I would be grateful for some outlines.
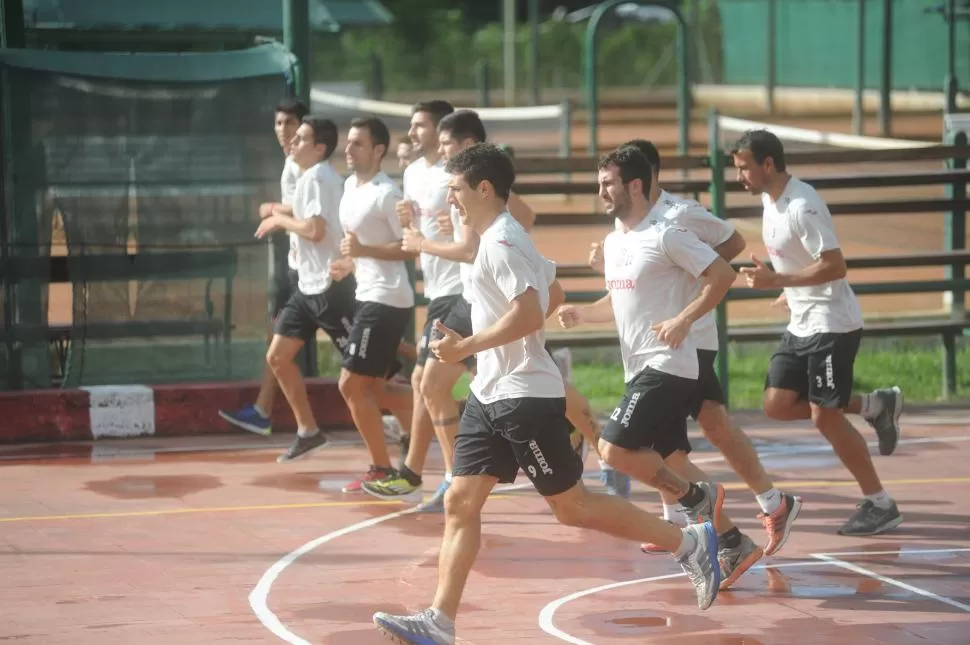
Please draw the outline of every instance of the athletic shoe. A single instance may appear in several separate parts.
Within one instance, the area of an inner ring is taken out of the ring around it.
[[[388,637],[391,641],[400,645],[455,645],[455,631],[453,626],[449,629],[441,628],[435,620],[432,609],[428,609],[413,615],[407,616],[397,616],[379,612],[374,614],[373,621],[381,633]]]
[[[708,609],[717,597],[721,580],[721,568],[718,561],[718,538],[712,522],[706,522],[702,524],[694,524],[682,530],[692,534],[696,539],[696,543],[693,549],[677,561],[688,576],[696,591],[698,607],[703,610]]]
[[[325,445],[327,441],[326,437],[322,431],[318,430],[315,434],[308,436],[301,436],[298,434],[293,442],[285,452],[276,459],[280,463],[288,462],[303,457]]]
[[[264,436],[269,436],[272,432],[271,422],[269,418],[264,417],[256,410],[255,406],[251,405],[234,412],[218,411],[219,416],[230,423],[247,431]]]
[[[902,522],[903,518],[894,500],[889,509],[883,509],[877,506],[869,499],[865,499],[857,505],[858,511],[838,530],[838,534],[846,536],[869,536],[882,533],[898,526]]]
[[[880,454],[886,456],[893,454],[898,444],[901,432],[899,422],[903,407],[903,394],[899,387],[895,386],[891,388],[876,389],[872,394],[882,402],[882,410],[872,418],[866,418],[867,423],[876,431]]]
[[[789,538],[792,526],[798,515],[802,506],[802,498],[782,492],[782,504],[771,513],[762,513],[758,515],[762,522],[768,535],[768,541],[764,551],[765,555],[773,555],[781,549]]]
[[[757,546],[747,535],[742,534],[740,544],[734,548],[723,546],[718,550],[718,558],[721,569],[721,581],[719,589],[723,591],[729,587],[752,566],[761,559],[764,553],[761,547]]]

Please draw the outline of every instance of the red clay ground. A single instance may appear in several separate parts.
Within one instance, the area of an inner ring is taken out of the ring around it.
[[[290,436],[270,439],[237,435],[226,439],[138,440],[75,445],[3,447],[0,454],[0,548],[4,583],[0,589],[0,640],[49,645],[275,642],[374,645],[385,642],[373,629],[369,618],[375,610],[412,611],[425,607],[432,596],[442,517],[402,514],[404,507],[336,491],[366,464],[364,449],[345,434],[334,446],[295,464],[279,465],[274,459]],[[802,494],[806,507],[784,552],[747,574],[707,612],[697,612],[692,591],[669,557],[641,555],[636,544],[558,525],[523,477],[521,489],[496,495],[486,506],[482,554],[471,575],[459,624],[460,642],[468,644],[553,643],[720,645],[922,644],[957,645],[970,643],[970,508],[966,463],[970,460],[970,409],[951,409],[904,414],[904,441],[892,457],[874,457],[887,489],[895,495],[907,521],[892,533],[868,539],[838,537],[834,532],[858,500],[858,490],[815,433],[800,423],[778,428],[753,415],[742,418],[780,487]],[[729,488],[728,510],[742,529],[763,542],[754,500],[700,440],[695,457]],[[637,486],[634,500],[651,510],[660,511],[656,494]],[[432,456],[425,490],[431,491],[440,477],[440,458]],[[587,477],[594,488],[597,463],[589,458]]]

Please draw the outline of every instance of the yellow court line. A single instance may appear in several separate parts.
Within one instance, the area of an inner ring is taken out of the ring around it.
[[[107,519],[116,518],[145,517],[198,513],[220,513],[244,511],[305,509],[312,508],[352,507],[375,506],[395,506],[403,502],[375,500],[365,501],[334,501],[311,503],[245,506],[211,507],[206,507],[175,509],[163,509],[144,511],[114,512],[36,516],[26,516],[0,517],[0,523],[60,520]],[[506,499],[507,495],[495,495],[489,499]]]
[[[347,507],[380,506],[395,506],[403,502],[372,500],[366,501],[332,501],[312,503],[246,506],[210,507],[175,509],[164,509],[145,511],[115,512],[34,516],[0,517],[0,523],[6,523],[38,521],[99,519],[163,516],[196,513],[220,513],[246,511]],[[859,484],[854,480],[810,481],[783,481],[775,482],[776,487],[792,490],[812,488],[854,487]],[[937,478],[886,480],[882,484],[889,485],[951,484],[970,482],[970,477],[958,477],[956,478]],[[739,482],[723,483],[725,490],[747,490],[747,485]],[[491,500],[507,499],[520,496],[507,494],[489,496]]]

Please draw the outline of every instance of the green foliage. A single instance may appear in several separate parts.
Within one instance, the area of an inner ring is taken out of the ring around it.
[[[421,20],[411,23],[411,14],[397,9],[398,22],[388,27],[348,30],[338,36],[321,35],[316,37],[314,73],[316,80],[335,81],[364,80],[370,90],[374,55],[382,61],[384,90],[469,89],[476,87],[476,69],[480,60],[488,61],[491,87],[499,87],[502,81],[503,47],[503,30],[500,23],[492,23],[471,31],[465,16],[457,9],[426,9],[420,12]],[[619,87],[661,87],[676,85],[676,23],[630,23],[614,25],[605,22],[600,30],[598,64],[601,85]],[[586,23],[572,24],[548,20],[540,24],[540,85],[545,88],[576,88],[581,87]],[[523,88],[528,81],[530,30],[528,24],[520,23],[516,34],[517,84]],[[708,19],[716,18],[716,11],[703,11],[700,30],[705,40],[703,51],[719,52],[719,27],[707,25]],[[710,67],[710,59],[702,67]]]

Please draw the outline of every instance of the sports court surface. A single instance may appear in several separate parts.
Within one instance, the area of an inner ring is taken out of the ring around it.
[[[385,643],[369,622],[374,610],[409,611],[425,608],[433,593],[442,516],[409,514],[406,506],[338,492],[341,485],[366,468],[366,452],[350,433],[342,433],[329,446],[304,460],[280,466],[274,460],[290,436],[136,440],[53,446],[0,447],[0,553],[4,580],[0,588],[0,641],[50,645],[100,643],[176,644],[233,642],[363,645]],[[806,503],[791,539],[781,553],[745,575],[706,612],[696,610],[693,590],[670,557],[642,554],[635,544],[559,526],[525,479],[495,495],[485,507],[482,552],[471,576],[458,626],[460,643],[483,645],[522,643],[729,645],[886,644],[970,644],[970,425],[970,409],[912,409],[903,415],[903,440],[893,457],[874,457],[887,489],[895,495],[906,520],[897,530],[875,538],[842,538],[834,531],[853,511],[859,492],[818,435],[805,424],[770,425],[758,414],[739,415],[779,486],[802,495]],[[764,542],[755,502],[715,453],[692,431],[698,461],[729,488],[727,507],[741,529]],[[660,514],[659,496],[638,484],[633,498]],[[441,476],[440,455],[433,452],[424,489],[431,492]],[[596,459],[587,459],[587,482],[596,489]]]

